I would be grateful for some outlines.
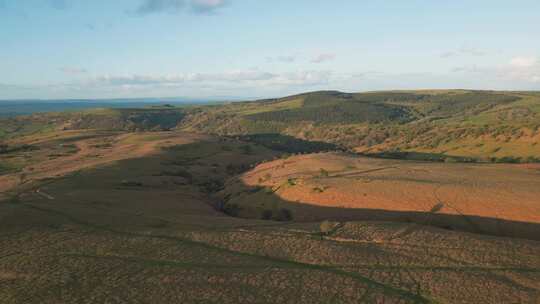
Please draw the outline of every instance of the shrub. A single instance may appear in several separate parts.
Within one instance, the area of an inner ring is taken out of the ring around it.
[[[297,179],[295,178],[288,178],[287,183],[289,186],[293,186],[297,185]]]

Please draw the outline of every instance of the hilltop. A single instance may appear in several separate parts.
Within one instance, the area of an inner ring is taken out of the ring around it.
[[[378,92],[351,94],[331,91],[308,93],[285,98],[232,104],[227,106],[201,109],[189,113],[179,127],[186,129],[227,135],[277,133],[311,141],[320,141],[335,144],[360,153],[399,158],[412,158],[429,160],[510,161],[536,162],[540,157],[540,147],[536,144],[540,139],[540,94],[531,92],[509,92],[449,90],[443,91]]]

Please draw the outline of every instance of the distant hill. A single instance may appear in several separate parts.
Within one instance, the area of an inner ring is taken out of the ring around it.
[[[277,99],[230,104],[226,106],[197,109],[188,112],[180,127],[187,129],[220,134],[246,134],[277,133],[308,140],[332,143],[363,153],[389,157],[447,160],[521,161],[537,161],[540,157],[540,93],[534,92],[509,92],[452,90],[436,91],[401,91],[358,93],[352,94],[333,91],[314,92]]]
[[[100,108],[132,108],[153,107],[168,104],[176,106],[203,105],[219,103],[225,100],[238,100],[238,98],[227,99],[223,98],[216,98],[202,99],[178,97],[176,98],[133,98],[111,99],[76,99],[54,100],[0,100],[0,117],[11,117],[36,113],[74,111],[79,111]]]
[[[157,130],[178,129],[203,133],[234,136],[271,134],[284,135],[308,141],[324,142],[365,154],[396,158],[449,161],[535,162],[540,159],[540,92],[512,92],[457,90],[425,90],[421,91],[397,91],[354,93],[346,93],[335,91],[323,91],[301,94],[282,98],[212,105],[202,105],[178,108],[170,107],[139,109],[99,109],[68,113],[40,114],[0,121],[0,137],[23,135],[52,128],[80,129]]]

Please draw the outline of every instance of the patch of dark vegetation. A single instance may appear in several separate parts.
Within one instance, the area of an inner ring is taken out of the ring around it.
[[[520,97],[504,94],[499,94],[488,92],[475,91],[470,93],[452,95],[448,94],[432,95],[420,100],[426,105],[424,108],[424,113],[428,115],[447,116],[454,115],[459,113],[476,114],[480,112],[488,110],[498,105],[511,103],[520,99]]]
[[[143,183],[135,181],[124,180],[121,182],[121,186],[128,187],[142,187],[143,185]]]
[[[330,143],[304,140],[290,136],[273,133],[267,134],[257,134],[240,136],[236,137],[237,139],[258,144],[270,149],[277,151],[291,153],[311,153],[328,151],[345,150],[344,148]]]
[[[261,212],[261,214],[260,218],[263,220],[269,220],[285,222],[294,220],[293,219],[293,215],[291,211],[287,209],[283,208],[276,210],[272,210],[266,209]]]
[[[240,150],[241,150],[243,154],[248,155],[252,155],[253,153],[253,149],[251,145],[242,145],[241,147],[240,145]]]
[[[296,178],[288,178],[287,183],[290,186],[296,186],[298,182],[298,179]]]
[[[304,103],[302,108],[259,113],[247,116],[247,118],[253,121],[272,121],[284,123],[293,123],[301,121],[308,121],[318,123],[361,123],[366,122],[375,123],[387,121],[397,121],[404,122],[409,121],[412,117],[407,108],[395,105],[372,102],[365,99],[356,99],[358,95],[342,93],[313,93],[305,96]]]
[[[242,209],[239,205],[235,204],[224,204],[222,211],[226,214],[233,217],[237,217]]]
[[[185,179],[190,183],[194,182],[193,181],[193,175],[188,170],[180,168],[180,169],[171,170],[167,170],[163,171],[156,175],[157,176],[168,176],[181,177]]]
[[[92,145],[91,147],[99,149],[107,149],[112,148],[112,144],[110,143],[104,143],[100,144]]]
[[[96,113],[91,111],[72,114],[68,119],[71,123],[71,129],[92,129],[113,130],[136,131],[167,131],[177,126],[185,116],[183,110],[172,108],[147,108],[135,109],[110,109],[111,114]]]
[[[387,151],[379,153],[367,153],[361,154],[368,157],[382,158],[389,159],[409,160],[426,161],[438,162],[457,163],[474,163],[479,161],[478,159],[470,157],[453,156],[445,155],[446,154],[430,153],[414,152],[406,151]]]
[[[209,179],[205,181],[197,184],[201,189],[201,191],[205,192],[206,193],[215,193],[220,191],[223,190],[224,186],[224,182],[220,179]]]
[[[265,190],[265,187],[261,186],[255,186],[255,187],[247,189],[245,192],[249,194],[251,194],[259,192]]]
[[[516,157],[504,156],[506,157],[494,158],[496,157],[490,158],[490,162],[497,163],[509,163],[513,164],[522,163],[540,163],[540,158],[532,156],[528,157]]]
[[[240,164],[236,164],[238,165],[232,164],[228,164],[225,169],[226,169],[226,173],[230,175],[235,175],[246,172],[247,171],[250,169],[251,169],[249,165],[244,163]]]
[[[273,215],[273,211],[271,210],[265,209],[267,210],[263,210],[261,214],[261,219],[264,220],[271,220]]]
[[[20,152],[29,152],[39,150],[39,146],[25,144],[21,145],[13,145],[11,146],[7,144],[0,144],[0,154],[6,154]]]
[[[375,153],[365,153],[360,155],[369,157],[391,159],[425,161],[435,162],[456,163],[507,163],[511,164],[524,163],[540,163],[540,158],[532,156],[528,157],[515,157],[507,156],[501,157],[479,158],[459,156],[453,156],[444,154],[401,151],[385,151],[387,152]]]
[[[273,215],[272,219],[278,221],[290,221],[293,219],[293,215],[291,211],[287,209],[283,208],[281,209],[280,209],[276,212]]]

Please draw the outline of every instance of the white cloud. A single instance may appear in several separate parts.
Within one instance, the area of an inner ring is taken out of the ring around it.
[[[485,56],[487,53],[484,51],[477,48],[465,46],[462,46],[462,47],[456,50],[455,50],[444,52],[440,55],[442,59],[443,58],[447,58],[459,56],[477,56],[477,57],[481,56]]]
[[[317,56],[310,61],[313,63],[321,63],[333,60],[336,58],[336,55],[331,53],[325,53]]]
[[[82,68],[66,66],[60,68],[60,71],[66,74],[73,74],[71,75],[83,74],[87,73],[87,70]]]
[[[537,58],[533,56],[529,57],[515,57],[510,60],[510,64],[512,67],[519,68],[528,68],[533,67],[539,63],[538,58]]]
[[[457,73],[481,74],[485,78],[493,77],[504,80],[531,83],[538,83],[540,79],[540,62],[537,57],[532,56],[530,57],[518,56],[512,58],[505,64],[497,66],[485,66],[469,65],[452,69],[452,72]]]
[[[233,71],[218,73],[200,73],[169,75],[165,76],[145,75],[123,75],[118,76],[112,75],[104,75],[92,78],[84,84],[90,86],[104,86],[115,87],[136,86],[140,87],[145,86],[188,86],[225,85],[234,86],[239,85],[272,86],[296,86],[300,85],[305,86],[328,83],[331,79],[332,71],[300,71],[277,74],[256,69]]]
[[[267,56],[266,61],[269,62],[276,62],[291,63],[296,61],[296,56],[292,55],[284,55],[286,56],[268,57]]]

